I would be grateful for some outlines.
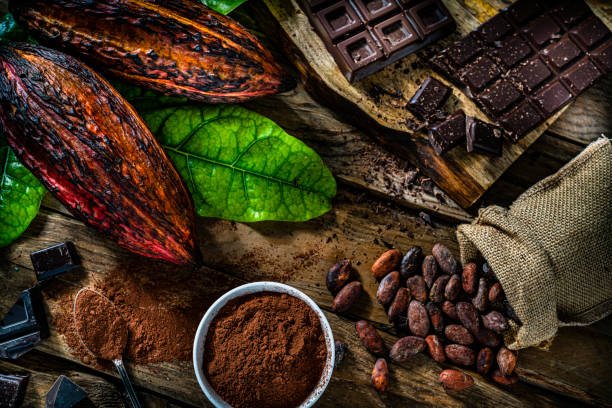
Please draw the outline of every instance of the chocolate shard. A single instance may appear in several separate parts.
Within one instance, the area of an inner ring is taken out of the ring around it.
[[[87,393],[79,386],[64,375],[60,375],[49,390],[46,396],[46,403],[45,408],[85,408],[94,407],[94,405],[88,397]]]
[[[490,124],[473,117],[468,116],[466,119],[466,144],[468,152],[485,153],[497,156],[501,156],[503,147],[503,130],[501,127]]]
[[[462,110],[458,110],[442,122],[430,127],[429,132],[429,140],[437,155],[441,155],[453,148],[464,142],[466,138],[466,133],[465,114]]]
[[[425,120],[429,118],[434,114],[441,109],[448,99],[451,93],[450,88],[436,79],[431,77],[427,77],[410,100],[407,106],[408,110],[421,119]]]
[[[76,270],[80,268],[79,260],[73,243],[68,241],[54,245],[50,247],[33,252],[30,255],[34,270],[38,281],[42,282],[56,276]]]
[[[29,378],[29,375],[10,375],[0,374],[0,407],[5,408],[17,408],[21,406],[23,402]]]

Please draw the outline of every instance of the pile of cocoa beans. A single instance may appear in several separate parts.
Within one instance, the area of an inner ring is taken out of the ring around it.
[[[379,333],[372,324],[363,320],[356,323],[356,332],[369,352],[378,357],[372,373],[372,383],[379,392],[384,392],[389,385],[387,359],[400,363],[421,352],[427,352],[437,363],[450,363],[467,368],[475,369],[478,373],[502,385],[510,385],[519,381],[515,371],[518,355],[504,346],[502,334],[509,327],[509,319],[521,324],[506,299],[501,286],[490,267],[485,263],[480,266],[472,262],[461,267],[448,248],[438,242],[432,249],[432,255],[424,256],[422,248],[414,245],[403,255],[397,248],[386,251],[372,264],[371,271],[379,286],[376,295],[377,301],[386,309],[389,320],[401,334],[405,334],[388,351]],[[362,293],[362,284],[354,280],[354,273],[349,260],[344,260],[332,267],[327,276],[327,288],[336,296],[333,303],[333,310],[338,313],[345,313]],[[440,381],[447,390],[458,391],[470,387],[475,382],[470,375],[460,371],[448,369],[440,373]]]

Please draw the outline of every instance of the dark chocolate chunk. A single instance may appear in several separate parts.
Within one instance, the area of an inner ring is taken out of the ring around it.
[[[482,56],[466,67],[462,74],[462,79],[466,85],[467,85],[473,90],[481,90],[483,87],[497,78],[501,75],[501,70],[493,60],[486,56]]]
[[[530,102],[526,100],[520,104],[501,118],[500,122],[504,128],[508,132],[507,134],[512,141],[516,142],[526,133],[537,126],[544,121],[544,119],[537,110]]]
[[[534,95],[534,98],[546,115],[551,115],[571,100],[572,95],[566,87],[559,81],[554,81],[543,88]]]
[[[591,48],[607,37],[609,35],[610,31],[600,19],[593,15],[592,15],[573,29],[569,33],[580,42],[585,48]]]
[[[430,65],[438,72],[457,84],[462,84],[457,74],[457,70],[451,66],[451,64],[445,54],[438,54],[429,60]]]
[[[451,115],[444,121],[433,126],[429,130],[429,139],[430,143],[438,155],[441,155],[465,141],[466,135],[465,115],[463,111],[459,110]]]
[[[492,85],[479,95],[478,100],[485,106],[488,111],[498,113],[502,112],[508,108],[521,98],[523,96],[516,87],[509,79],[503,78]]]
[[[338,2],[316,13],[320,25],[324,28],[323,32],[332,40],[336,40],[363,25],[352,5],[348,2]]]
[[[550,16],[545,14],[533,20],[522,30],[525,35],[539,47],[555,38],[558,38],[562,30],[561,28]]]
[[[598,48],[590,53],[592,59],[603,72],[607,73],[612,72],[612,38],[611,38]]]
[[[589,59],[585,57],[565,72],[561,77],[569,87],[574,96],[579,94],[595,82],[602,74],[593,63]]]
[[[46,396],[46,408],[77,408],[94,407],[86,392],[79,386],[64,375],[60,375],[49,390]]]
[[[539,57],[534,57],[521,65],[511,72],[511,75],[524,91],[530,92],[535,89],[553,74],[543,61]]]
[[[44,281],[61,274],[73,271],[80,268],[79,260],[72,242],[63,242],[44,249],[33,252],[30,256],[37,279],[40,282]]]
[[[427,119],[443,106],[448,99],[451,93],[450,88],[434,78],[430,77],[427,77],[410,100],[407,106],[407,109],[421,119]]]
[[[533,49],[518,35],[513,35],[500,42],[494,54],[508,67],[513,67],[531,54]]]
[[[470,60],[480,53],[481,48],[475,35],[469,35],[456,42],[447,49],[447,54],[451,60],[455,63],[459,65],[463,65]]]
[[[29,377],[26,375],[12,375],[0,374],[0,407],[5,408],[19,408],[22,404],[24,399]]]
[[[591,11],[584,2],[580,1],[570,0],[566,0],[563,4],[555,6],[551,13],[554,18],[567,29],[572,26],[579,21]]]
[[[557,42],[550,45],[540,52],[555,69],[560,70],[580,56],[581,52],[580,48],[566,35]]]
[[[485,42],[490,43],[500,39],[512,30],[512,26],[507,20],[504,15],[500,13],[495,16],[479,27],[478,31]]]
[[[485,153],[491,154],[497,156],[501,156],[503,145],[502,134],[503,136],[503,130],[499,127],[468,116],[466,119],[466,144],[468,152]]]
[[[542,9],[538,2],[531,0],[518,0],[506,9],[506,13],[514,19],[516,23],[520,25],[536,15],[542,11]]]

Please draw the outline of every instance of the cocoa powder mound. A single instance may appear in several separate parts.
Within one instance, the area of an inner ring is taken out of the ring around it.
[[[265,292],[234,299],[224,306],[211,324],[206,341],[203,363],[208,381],[218,394],[233,407],[296,407],[304,401],[318,384],[326,363],[327,351],[323,331],[316,313],[301,300],[286,294]]]

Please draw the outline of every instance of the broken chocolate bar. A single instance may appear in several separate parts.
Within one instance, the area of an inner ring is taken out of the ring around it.
[[[44,249],[33,252],[30,256],[38,281],[41,282],[49,279],[55,276],[76,270],[80,267],[76,251],[72,242],[63,242]]]
[[[421,119],[426,120],[438,111],[448,99],[451,93],[450,88],[439,81],[431,77],[427,77],[410,100],[407,106],[408,110]]]
[[[455,30],[456,24],[450,13],[440,0],[326,0],[299,0],[302,8],[341,70],[349,81],[357,81],[422,48],[442,38]]]
[[[49,390],[46,396],[46,404],[45,408],[79,408],[94,407],[86,392],[79,386],[64,375],[60,375]]]
[[[437,155],[442,155],[454,147],[464,142],[466,138],[466,116],[462,110],[458,110],[447,118],[447,119],[429,128],[429,140]]]
[[[497,156],[501,156],[503,145],[503,130],[499,127],[468,116],[466,119],[466,146],[468,152],[485,153],[491,154]]]
[[[28,382],[29,376],[25,375],[10,375],[0,374],[0,407],[5,408],[17,408],[21,406],[23,402]]]

